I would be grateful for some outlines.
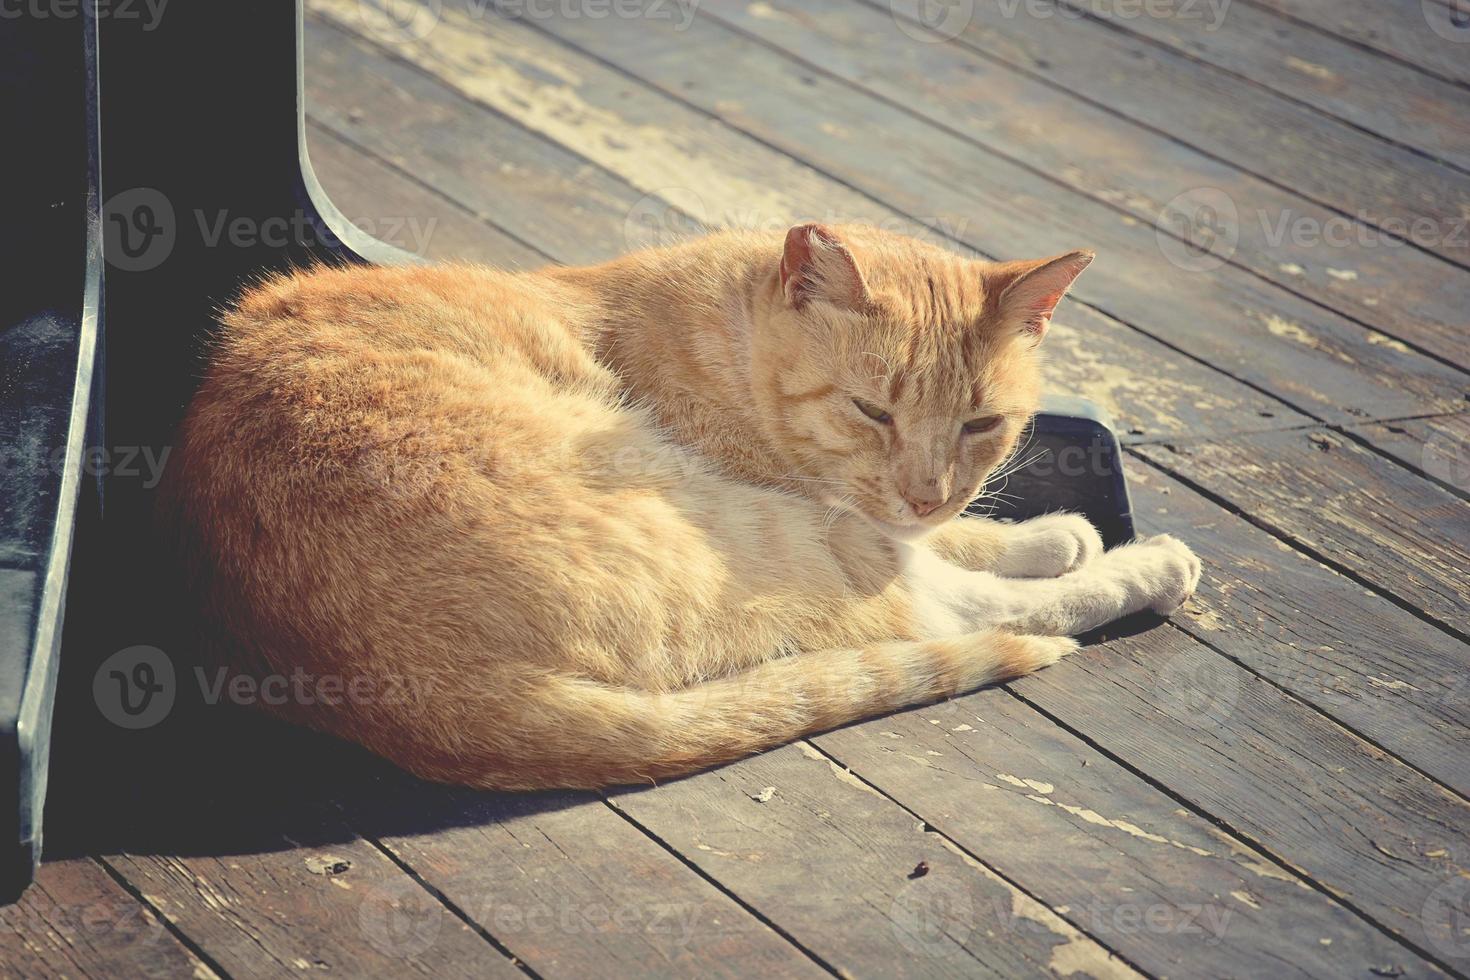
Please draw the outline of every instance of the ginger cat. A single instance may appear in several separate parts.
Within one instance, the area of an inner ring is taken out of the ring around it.
[[[685,774],[843,723],[1030,673],[1076,648],[1070,636],[1139,610],[1174,611],[1196,588],[1201,566],[1183,543],[1161,536],[1106,552],[1085,519],[1061,514],[1012,525],[958,515],[1012,450],[1039,400],[1038,348],[1055,307],[1092,254],[999,264],[976,262],[876,228],[803,225],[780,237],[735,231],[590,267],[514,274],[471,266],[324,269],[277,278],[250,291],[225,317],[210,367],[185,419],[159,505],[205,619],[207,658],[239,675],[333,677],[336,697],[278,698],[272,713],[359,742],[423,778],[490,788],[597,787]]]

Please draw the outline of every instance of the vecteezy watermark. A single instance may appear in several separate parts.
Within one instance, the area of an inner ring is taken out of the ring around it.
[[[363,447],[350,463],[351,471],[342,475],[391,500],[421,499],[453,481],[456,473],[473,472],[521,473],[525,479],[536,473],[574,474],[587,480],[612,480],[629,487],[645,482],[661,486],[672,480],[684,481],[708,465],[698,454],[674,442],[652,439],[636,444],[622,444],[615,441],[574,440],[519,449],[495,445],[444,452],[429,449],[438,441],[409,434],[392,444]]]
[[[1470,879],[1458,875],[1431,891],[1422,908],[1421,915],[1425,933],[1434,947],[1442,954],[1451,959],[1463,962],[1470,961]]]
[[[675,31],[686,31],[696,16],[699,0],[467,0],[468,8],[472,16],[484,13],[487,8],[493,8],[496,14],[511,19],[542,20],[603,20],[607,19],[642,20],[673,20]]]
[[[45,20],[49,19],[64,20],[79,18],[90,0],[0,0],[0,21],[22,19]],[[157,29],[170,0],[114,0],[97,6],[96,17],[120,21],[141,21],[144,33]]]
[[[960,881],[939,872],[930,872],[909,882],[891,901],[888,916],[896,940],[910,953],[928,958],[944,958],[958,954],[976,931],[990,940],[1006,934],[1032,933],[1054,937],[1066,922],[1096,937],[1148,934],[1192,937],[1205,946],[1216,946],[1223,940],[1236,910],[1215,903],[1117,902],[1095,900],[1051,912],[1017,903],[1012,895],[997,892],[983,898],[971,892],[977,882],[971,875]]]
[[[372,947],[383,955],[410,958],[418,956],[430,949],[439,936],[449,911],[413,879],[404,878],[368,889],[358,910],[359,929]]]
[[[667,937],[677,946],[685,946],[693,939],[707,909],[703,904],[653,901],[625,904],[599,902],[581,903],[571,901],[516,903],[490,899],[485,902],[477,919],[494,934],[507,940],[516,935],[595,935],[613,931],[623,933]]]
[[[1423,443],[1421,450],[1421,467],[1424,472],[1448,485],[1464,491],[1470,491],[1470,440],[1447,432],[1432,430]]]
[[[959,953],[977,925],[976,905],[970,893],[969,878],[959,880],[940,874],[927,874],[911,881],[899,891],[890,904],[888,916],[894,936],[902,947],[912,954],[929,958],[943,958]],[[1003,914],[1002,921],[1012,921],[1008,908]]]
[[[343,705],[408,705],[423,709],[430,703],[433,686],[431,678],[388,674],[313,673],[299,666],[286,673],[251,674],[218,667],[211,669],[196,665],[190,673],[205,704],[227,702],[242,706],[264,706],[335,707]],[[136,730],[156,726],[168,717],[179,695],[178,675],[171,658],[158,647],[139,645],[120,650],[106,659],[93,676],[93,698],[102,716],[122,728]]]
[[[624,243],[628,250],[676,245],[716,229],[755,231],[771,234],[781,233],[799,223],[811,221],[829,225],[856,223],[904,234],[910,237],[952,248],[954,240],[963,238],[969,219],[962,216],[942,215],[912,219],[835,211],[798,215],[765,211],[757,207],[711,208],[698,193],[686,187],[667,187],[642,197],[628,210],[624,224]]]
[[[361,29],[372,38],[388,43],[423,40],[440,24],[443,13],[442,0],[358,0],[357,20]]]
[[[141,272],[159,268],[176,249],[181,235],[197,236],[196,240],[204,248],[284,248],[290,246],[338,248],[342,239],[316,215],[302,211],[262,217],[235,214],[226,209],[194,209],[182,224],[169,197],[155,188],[141,187],[122,191],[107,200],[103,210],[104,254],[108,264],[122,271]],[[424,219],[414,216],[372,216],[352,219],[352,225],[382,242],[419,254],[424,254],[437,227],[437,217]]]
[[[1409,219],[1360,213],[1355,217],[1294,212],[1290,210],[1259,208],[1242,212],[1232,197],[1221,188],[1205,186],[1184,191],[1165,204],[1156,218],[1156,242],[1161,253],[1172,264],[1189,272],[1209,271],[1231,260],[1244,237],[1267,249],[1361,249],[1401,247],[1410,241],[1424,247],[1470,248],[1470,216],[1438,220],[1425,216]],[[1338,272],[1337,278],[1352,280],[1351,270]]]
[[[455,895],[468,913],[492,933],[514,945],[517,938],[532,936],[590,936],[616,934],[656,937],[661,945],[683,948],[691,942],[706,918],[707,906],[702,903],[649,901],[622,904],[614,902],[557,900],[507,901],[496,895],[480,901],[463,897],[467,891],[484,889],[477,879],[460,883],[441,883],[442,890]],[[420,955],[431,947],[442,931],[448,911],[426,891],[410,880],[369,888],[359,908],[359,926],[371,945],[385,955],[407,957]]]
[[[1193,272],[1207,271],[1225,264],[1237,249],[1240,233],[1239,213],[1233,199],[1221,189],[1201,186],[1182,193],[1168,202],[1157,219],[1156,238],[1160,251],[1169,262],[1182,269]]]
[[[1243,669],[1221,656],[1190,650],[1174,656],[1161,666],[1154,681],[1152,703],[1167,715],[1196,729],[1205,729],[1223,726],[1233,714],[1242,694]]]
[[[1470,43],[1470,0],[1421,0],[1421,11],[1425,21],[1433,32],[1440,37],[1456,43]]]
[[[94,674],[93,687],[94,700],[103,716],[119,727],[132,730],[149,728],[163,721],[172,710],[177,692],[173,663],[162,650],[152,646],[138,645],[118,651],[106,659]]]
[[[1215,31],[1222,25],[1233,0],[1064,0],[994,0],[1002,16],[1010,20],[1019,14],[1042,20],[1054,18],[1077,19],[1092,15],[1101,19],[1116,21],[1131,21],[1145,18],[1168,21],[1205,21],[1204,30]]]
[[[1126,21],[1148,18],[1173,21],[1204,20],[1204,31],[1213,32],[1222,25],[1233,0],[1072,0],[978,0],[987,3],[993,3],[999,16],[1008,20],[1022,15],[1037,20],[1060,19],[1079,19],[1091,15],[1105,20]],[[943,42],[960,36],[975,19],[977,0],[888,0],[890,12],[897,27],[911,38],[924,43]]]
[[[139,480],[145,489],[152,489],[160,483],[172,446],[120,446],[112,447],[90,446],[81,450],[80,462],[81,472],[87,476]],[[73,453],[65,446],[39,451],[18,444],[0,445],[0,475],[25,474],[32,476],[61,475]]]
[[[1216,946],[1222,941],[1234,915],[1234,909],[1211,903],[1107,903],[1095,901],[1081,906],[1069,906],[1067,917],[1088,933],[1100,937],[1141,934],[1195,936],[1203,945]]]
[[[147,947],[166,937],[165,925],[145,904],[129,899],[125,901],[99,901],[73,904],[58,902],[39,887],[27,893],[24,901],[6,909],[0,936],[10,931],[19,935],[49,936],[56,937],[70,947],[84,947],[93,944],[116,950],[134,946]]]
[[[490,15],[515,20],[548,21],[624,19],[672,20],[675,32],[687,30],[695,16],[699,0],[465,0],[457,15],[478,21]],[[415,42],[425,40],[444,20],[443,0],[358,0],[356,24],[370,37],[388,44]]]
[[[889,7],[894,24],[907,36],[922,43],[933,43],[951,40],[959,36],[969,27],[975,16],[976,0],[890,0]]]

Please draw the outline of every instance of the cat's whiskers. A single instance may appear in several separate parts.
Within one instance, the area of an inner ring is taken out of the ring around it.
[[[778,475],[776,479],[826,484],[837,486],[845,486],[845,481],[833,479],[802,476],[789,474],[785,475]]]
[[[850,495],[840,495],[829,508],[822,522],[823,533],[830,533],[832,526],[842,513],[853,508],[856,502],[856,498]]]

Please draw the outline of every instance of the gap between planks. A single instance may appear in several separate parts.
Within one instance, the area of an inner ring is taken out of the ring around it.
[[[956,43],[992,61],[1006,66],[1110,114],[1140,126],[1192,151],[1200,153],[1221,164],[1250,175],[1286,192],[1300,196],[1324,208],[1356,221],[1362,220],[1339,206],[1309,195],[1286,184],[1281,180],[1250,169],[1214,151],[1205,149],[1174,133],[1138,118],[1126,115],[1104,102],[1092,99],[1039,73],[985,50],[962,33],[954,39]],[[1172,57],[1184,59],[1211,72],[1230,73],[1210,63],[1152,41],[1148,38],[1106,21],[1088,18],[1099,29],[1107,29],[1124,37],[1148,43]],[[1367,132],[1313,106],[1289,99],[1270,89],[1262,87],[1262,91],[1286,104],[1309,111],[1320,118],[1338,123],[1358,132]],[[1470,269],[1470,259],[1460,260],[1435,251],[1419,243],[1393,234],[1377,225],[1372,225],[1381,233],[1441,259],[1449,264]],[[1460,169],[1416,151],[1413,155],[1461,174]],[[1379,55],[1383,53],[1339,35],[1319,31]],[[1398,143],[1368,132],[1375,141],[1409,152]],[[1050,0],[1076,10],[1073,0]],[[857,0],[870,6],[882,8],[873,0]],[[1272,11],[1294,23],[1302,23],[1278,11]],[[1438,76],[1430,76],[1454,84],[1461,84]],[[895,11],[894,15],[919,23]]]
[[[1316,562],[1325,566],[1414,616],[1418,619],[1465,643],[1470,643],[1470,635],[1420,608],[1386,587],[1379,585],[1348,566],[1336,561],[1284,529],[1278,529],[1270,522],[1257,516],[1188,476],[1146,457],[1126,446],[1125,451],[1131,457],[1170,477],[1229,513],[1242,519]],[[1418,477],[1413,468],[1371,445],[1365,447],[1375,455]]]
[[[1470,82],[1441,73],[1384,48],[1375,46],[1352,36],[1315,23],[1311,20],[1274,5],[1262,3],[1257,0],[1239,0],[1249,6],[1274,14],[1284,20],[1303,28],[1335,39],[1376,56],[1396,63],[1426,76],[1460,88],[1470,89]],[[1446,10],[1447,14],[1462,12],[1464,8],[1453,0],[1429,0]]]
[[[1375,919],[1372,915],[1308,873],[1293,866],[1247,832],[1237,829],[1226,820],[1199,806],[1176,790],[1105,747],[1082,731],[1018,692],[1010,685],[1004,685],[1008,694],[1058,727],[1194,814],[1268,859],[1294,878],[1343,908],[1385,936],[1457,977],[1463,974],[1407,937]],[[1291,695],[1296,702],[1302,700]]]
[[[1140,216],[1122,204],[1070,184],[1044,169],[982,141],[936,117],[843,76],[765,38],[706,8],[697,14],[788,61],[798,64],[834,82],[978,149],[982,153],[999,158],[1071,194],[1077,195],[1128,218],[1137,220]],[[1075,90],[1048,80],[1045,75],[1034,73],[965,42],[962,37],[956,40],[967,50],[1007,71],[1042,84],[1068,97],[1102,111],[1128,128],[1140,128],[1165,137],[1189,150],[1239,173],[1261,181],[1310,205],[1328,210],[1357,224],[1365,223],[1362,218],[1317,201],[1296,189],[1282,185],[1227,159],[1216,156],[1168,132],[1123,114],[1105,103],[1084,97]],[[1228,256],[1220,256],[1222,263],[1238,269],[1259,280],[1366,329],[1398,341],[1417,353],[1468,375],[1469,368],[1409,337],[1405,337],[1392,326],[1371,323],[1352,311],[1349,304],[1333,305],[1326,299],[1305,291],[1289,278],[1276,278],[1244,261],[1235,252]],[[1458,264],[1411,241],[1378,228],[1385,238],[1400,246],[1410,246],[1430,261],[1441,262],[1450,269],[1470,270],[1470,261]],[[1165,224],[1153,221],[1154,230],[1186,245],[1195,244]],[[553,34],[547,35],[616,69],[616,65]],[[892,15],[920,24],[894,8]],[[1096,21],[1109,29],[1128,32],[1105,21]],[[859,0],[867,5],[877,7],[873,0]],[[822,171],[825,176],[840,181],[837,177]],[[807,162],[808,166],[821,170],[817,165]],[[1382,138],[1365,130],[1370,137]],[[1327,115],[1307,105],[1312,111]],[[1198,63],[1214,69],[1206,62]],[[678,99],[674,93],[664,93]]]

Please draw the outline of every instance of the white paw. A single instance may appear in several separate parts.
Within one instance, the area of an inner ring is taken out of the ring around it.
[[[1145,595],[1139,608],[1146,608],[1163,615],[1170,615],[1178,609],[1193,595],[1201,578],[1202,564],[1190,548],[1180,540],[1169,535],[1160,535],[1138,541],[1119,550],[1118,554],[1128,553],[1129,562],[1140,574]]]
[[[1097,530],[1082,516],[1073,514],[1054,514],[1031,519],[1009,527],[1005,540],[1005,549],[995,569],[996,573],[1006,577],[1025,578],[1049,578],[1061,576],[1083,567],[1103,552],[1103,543]]]

